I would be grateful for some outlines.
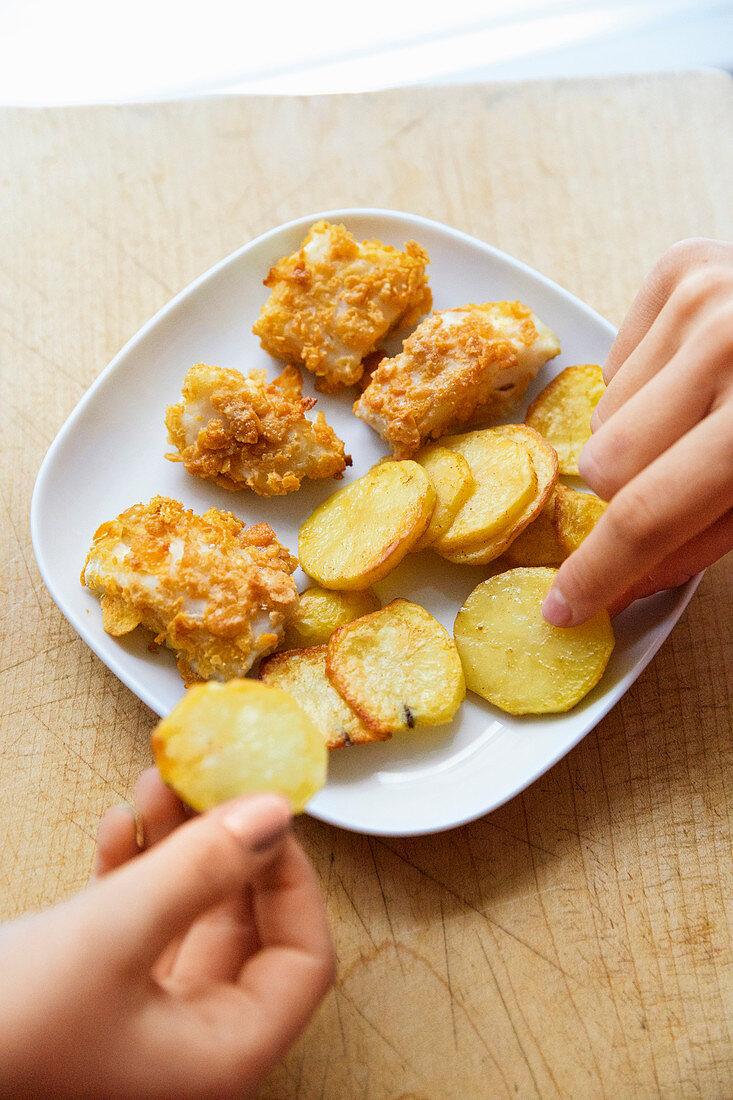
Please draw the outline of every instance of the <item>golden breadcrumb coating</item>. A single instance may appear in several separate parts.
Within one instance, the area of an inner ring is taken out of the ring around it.
[[[315,399],[302,397],[302,378],[297,368],[288,365],[279,377],[268,383],[265,370],[250,370],[248,377],[235,370],[199,364],[188,370],[183,386],[181,402],[168,407],[165,420],[169,441],[178,451],[165,456],[173,461],[181,461],[188,472],[232,490],[247,488],[262,496],[283,495],[299,489],[303,478],[340,478],[352,459],[344,453],[344,444],[328,425],[322,412],[311,422],[304,413],[315,405]]]
[[[253,329],[265,350],[277,358],[302,364],[317,376],[317,388],[325,392],[335,392],[358,381],[363,372],[362,361],[390,331],[415,323],[433,304],[425,270],[429,258],[425,250],[414,241],[407,241],[402,252],[377,240],[356,241],[344,226],[320,221],[312,227],[299,251],[280,260],[269,272],[263,283],[272,290]]]
[[[278,541],[269,525],[262,523],[248,527],[231,513],[211,509],[200,516],[173,499],[157,496],[148,504],[137,504],[99,527],[83,567],[80,581],[101,598],[104,631],[117,637],[142,625],[155,632],[155,643],[167,645],[176,654],[179,670],[187,684],[206,679],[227,680],[244,675],[257,658],[276,649],[285,622],[298,604],[298,594],[291,576],[298,562]]]
[[[541,365],[561,352],[556,335],[520,302],[496,302],[462,307],[433,313],[405,340],[401,354],[378,364],[370,382],[354,406],[354,412],[386,440],[397,458],[407,458],[428,439],[435,439],[458,428],[477,424],[504,416],[521,399]]]

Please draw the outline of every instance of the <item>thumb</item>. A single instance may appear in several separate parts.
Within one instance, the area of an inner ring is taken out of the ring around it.
[[[122,967],[139,969],[141,962],[153,963],[172,940],[184,932],[199,915],[243,889],[274,860],[290,830],[291,812],[286,799],[274,794],[264,793],[233,800],[183,825],[162,842],[102,880],[95,889],[96,917],[106,932],[108,961]]]

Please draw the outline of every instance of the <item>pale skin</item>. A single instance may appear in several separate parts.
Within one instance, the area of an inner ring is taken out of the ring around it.
[[[194,819],[152,769],[144,773],[136,788],[137,816],[123,805],[110,810],[99,825],[95,875],[87,891],[48,911],[19,920],[0,929],[0,970],[4,994],[0,1001],[0,1094],[13,1096],[250,1097],[302,1030],[334,979],[334,951],[316,874],[292,834],[289,807],[280,796],[265,794],[238,799]],[[142,826],[143,846],[138,847],[138,826]]]
[[[636,599],[683,583],[733,549],[733,243],[699,238],[681,241],[666,252],[649,274],[622,325],[603,369],[607,388],[592,417],[592,437],[581,453],[578,470],[589,487],[611,503],[593,531],[561,566],[543,605],[543,616],[557,627],[580,624],[604,607],[614,614]]]

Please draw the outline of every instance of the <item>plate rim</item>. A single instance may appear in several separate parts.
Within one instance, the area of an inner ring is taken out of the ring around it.
[[[134,688],[109,667],[93,635],[68,618],[45,558],[40,530],[40,502],[45,482],[53,470],[56,452],[61,449],[88,405],[106,380],[164,318],[218,273],[236,262],[246,252],[274,237],[320,220],[345,220],[364,217],[395,223],[410,223],[418,231],[424,227],[480,249],[502,263],[507,263],[594,319],[612,340],[618,331],[606,318],[576,295],[527,263],[477,237],[434,219],[410,212],[378,207],[338,207],[292,218],[257,235],[230,252],[184,286],[135,331],[94,379],[65,418],[45,452],[36,476],[30,502],[30,529],[32,546],[41,577],[56,606],[75,631],[109,670],[154,713],[162,717],[159,706],[144,682],[133,676]],[[677,598],[667,614],[675,617],[671,627],[663,637],[655,637],[633,667],[606,694],[593,722],[536,769],[500,797],[481,809],[454,815],[445,823],[401,828],[360,827],[340,818],[338,814],[312,806],[318,795],[306,806],[306,813],[318,820],[360,835],[399,837],[431,835],[457,828],[491,813],[529,787],[565,756],[600,723],[644,671],[664,643],[684,612],[702,578],[701,572],[679,588]]]
[[[336,815],[314,810],[306,806],[306,813],[328,824],[362,835],[399,838],[433,835],[461,827],[494,812],[526,790],[577,747],[604,719],[639,678],[668,639],[690,602],[705,573],[701,571],[678,588],[678,598],[668,614],[676,616],[667,634],[653,640],[631,670],[604,696],[603,703],[591,725],[577,734],[573,739],[531,774],[531,778],[519,782],[506,793],[482,810],[457,816],[450,824],[430,826],[417,830],[413,828],[397,829],[370,827],[368,831],[338,820]]]

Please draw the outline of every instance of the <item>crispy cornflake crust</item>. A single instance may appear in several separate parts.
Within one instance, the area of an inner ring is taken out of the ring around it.
[[[326,422],[321,411],[313,422],[304,415],[316,403],[314,398],[303,399],[301,373],[293,366],[287,366],[280,376],[268,383],[265,370],[253,370],[246,376],[235,370],[199,364],[188,370],[182,390],[182,401],[168,407],[165,420],[169,441],[177,450],[165,457],[181,462],[189,473],[231,490],[250,489],[262,496],[282,495],[299,489],[302,479],[340,478],[351,459],[344,451],[344,444]]]
[[[392,330],[414,324],[433,305],[425,269],[429,261],[426,251],[414,241],[407,241],[402,252],[377,240],[358,241],[342,226],[320,221],[311,228],[300,250],[274,264],[263,283],[272,290],[253,329],[265,350],[277,358],[301,364],[317,376],[317,388],[325,392],[336,392],[359,381],[363,372],[363,361]]]
[[[423,321],[404,343],[402,351],[394,358],[381,360],[369,384],[354,405],[354,413],[378,432],[398,458],[410,457],[426,440],[437,439],[451,431],[501,418],[520,401],[541,365],[561,352],[557,337],[524,305],[517,301],[466,305],[456,309],[439,311]]]
[[[352,745],[390,739],[391,731],[374,731],[367,727],[336,689],[326,675],[327,644],[305,649],[295,649],[273,655],[262,662],[259,671],[260,679],[281,689],[291,695],[313,721],[323,737],[329,751]]]
[[[175,652],[180,672],[187,684],[208,679],[226,680],[245,674],[256,658],[275,649],[285,621],[299,600],[291,575],[298,561],[281,545],[267,523],[248,527],[233,514],[213,509],[200,516],[173,499],[157,496],[147,504],[137,504],[99,527],[83,567],[81,582],[102,599],[104,629],[119,636],[141,625],[155,632],[155,644],[165,644]]]
[[[328,644],[326,669],[329,679],[369,729],[376,734],[403,731],[418,725],[440,725],[451,720],[465,698],[465,681],[458,653],[452,639],[439,622],[423,608],[407,600],[398,598],[379,611],[363,617],[335,631]]]
[[[558,452],[559,472],[564,475],[578,475],[578,459],[581,451],[591,436],[590,422],[592,414],[605,389],[602,368],[594,364],[583,364],[566,368],[545,386],[528,408],[525,423],[540,433]]]
[[[456,564],[487,564],[497,559],[540,513],[549,499],[557,482],[558,470],[557,456],[554,450],[538,433],[524,425],[508,424],[489,429],[525,447],[529,452],[537,478],[536,494],[507,528],[479,546],[464,550],[442,552],[442,556]],[[444,445],[448,445],[449,441],[444,441]]]

